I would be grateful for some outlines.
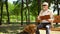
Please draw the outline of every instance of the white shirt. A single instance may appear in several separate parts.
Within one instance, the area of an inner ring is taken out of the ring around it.
[[[53,19],[53,11],[52,11],[48,9],[49,10],[43,11],[42,9],[39,15],[40,16],[50,15],[50,19]],[[47,22],[49,21],[46,20],[42,20],[42,23]]]

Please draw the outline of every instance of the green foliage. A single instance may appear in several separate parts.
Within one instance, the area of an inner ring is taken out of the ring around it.
[[[11,16],[12,13],[13,16],[14,11],[13,11],[15,7],[14,4],[8,3],[8,10]]]
[[[32,5],[30,7],[30,14],[33,16],[37,16],[38,12],[38,9],[37,0],[33,0]]]
[[[17,4],[12,4],[8,2],[8,9],[10,17],[10,22],[16,22],[16,20],[21,21],[21,7],[22,3],[20,2],[15,3]],[[38,14],[38,6],[37,2],[38,4],[37,0],[29,0],[28,3],[28,5],[30,13],[30,20],[33,21],[34,21]],[[26,0],[23,1],[25,1],[23,5],[23,21],[26,21],[26,16],[28,16],[28,9],[26,5]],[[6,21],[7,20],[7,13],[5,4],[4,4],[3,17],[4,20]],[[41,0],[41,3],[45,1],[43,0]],[[50,1],[53,2],[52,0]],[[0,4],[1,4],[1,3],[0,2]],[[6,20],[5,20],[5,19],[6,19]]]

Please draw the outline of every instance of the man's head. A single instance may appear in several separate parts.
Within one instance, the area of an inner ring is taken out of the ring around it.
[[[41,5],[43,6],[43,10],[47,10],[48,8],[48,4],[49,3],[45,2]]]

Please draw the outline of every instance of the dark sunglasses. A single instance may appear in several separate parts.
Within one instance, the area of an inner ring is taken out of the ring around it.
[[[42,5],[45,6],[47,5]]]

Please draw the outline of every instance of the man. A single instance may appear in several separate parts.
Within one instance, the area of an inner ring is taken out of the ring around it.
[[[53,27],[53,11],[49,10],[48,7],[48,3],[46,2],[45,1],[42,5],[42,10],[40,12],[38,18],[37,16],[38,20],[40,20],[41,23],[37,26],[37,29],[36,34],[40,34],[39,31],[40,28],[46,28],[46,34],[49,34],[49,28],[52,27]],[[40,16],[45,16],[46,15],[50,15],[50,19],[45,20],[41,20]]]

